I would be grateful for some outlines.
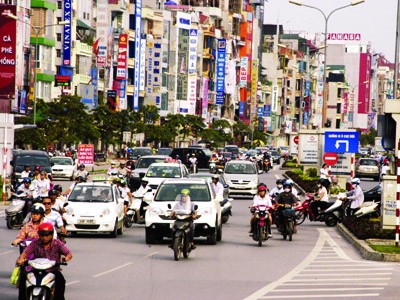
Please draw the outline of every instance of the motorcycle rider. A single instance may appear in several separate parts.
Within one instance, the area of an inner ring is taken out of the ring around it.
[[[278,228],[280,232],[282,230],[281,229],[284,224],[283,225],[284,220],[283,213],[285,206],[289,206],[291,207],[297,203],[297,199],[293,193],[291,191],[291,185],[285,182],[283,186],[284,191],[277,196],[276,201],[279,205],[277,210],[278,214]]]
[[[132,198],[132,194],[127,184],[125,179],[122,179],[120,182],[120,187],[121,195],[124,200],[124,215],[125,215],[127,211],[129,206],[131,205],[133,200]]]
[[[118,174],[124,176],[122,177],[127,177],[130,172],[131,171],[127,168],[126,167],[126,162],[124,161],[120,161],[120,165],[118,169]]]
[[[50,197],[45,197],[42,202],[45,207],[45,212],[44,219],[45,217],[45,222],[49,222],[53,224],[53,226],[57,226],[63,234],[67,235],[67,230],[65,229],[63,221],[60,214],[55,210],[52,209],[52,205],[53,205],[52,201]]]
[[[351,201],[350,210],[351,208],[351,214],[355,214],[353,213],[363,204],[364,200],[364,194],[360,186],[360,179],[358,178],[353,178],[351,182],[352,184],[353,189],[350,191],[346,193],[347,199]]]
[[[39,197],[43,198],[48,196],[48,192],[50,189],[50,181],[47,176],[47,172],[43,170],[43,171],[40,172],[40,179],[35,181],[35,187],[37,191]]]
[[[212,186],[215,192],[216,196],[223,196],[224,188],[224,187],[219,181],[219,176],[217,175],[213,175],[212,178]]]
[[[36,165],[34,168],[34,173],[33,180],[39,180],[40,178],[40,174],[41,170],[39,165]]]
[[[61,261],[61,255],[65,256],[64,259],[67,262],[72,259],[72,252],[66,247],[64,243],[57,239],[53,239],[54,232],[54,228],[52,224],[48,222],[44,222],[39,225],[38,231],[39,239],[32,242],[17,259],[16,263],[19,265],[23,265],[29,255],[34,254],[34,258],[46,258],[50,260]],[[62,274],[60,268],[56,266],[46,271],[53,273],[55,276],[55,284],[54,299],[60,300],[64,300],[65,286],[65,279]],[[19,294],[18,300],[26,300],[26,288],[25,284],[26,278],[26,273],[23,267],[20,274]]]
[[[80,176],[85,179],[83,180],[85,181],[87,180],[89,175],[88,171],[85,170],[85,166],[84,164],[80,164],[78,167],[78,169],[75,173],[75,175],[74,179],[79,176]]]
[[[246,160],[247,158],[243,151],[240,151],[239,154],[238,159],[241,160]]]
[[[323,211],[327,208],[329,207],[329,198],[328,193],[322,181],[320,180],[318,183],[318,190],[314,199],[310,205],[311,210],[312,210],[316,220],[318,220],[320,216],[318,211]]]
[[[43,222],[43,220],[45,212],[45,208],[43,204],[39,203],[35,203],[32,208],[31,211],[31,220],[22,227],[16,238],[12,243],[12,245],[17,246],[19,243],[28,239],[37,239],[38,237],[38,232],[39,224]]]
[[[194,244],[194,221],[192,220],[196,219],[197,213],[194,208],[194,204],[191,203],[190,194],[190,190],[188,189],[182,189],[179,195],[177,195],[176,200],[177,201],[174,206],[170,214],[170,218],[171,218],[175,215],[175,211],[184,210],[191,211],[192,215],[193,213],[193,218],[190,223],[190,229],[189,236],[188,236],[192,250],[196,249],[196,247]],[[172,244],[168,246],[172,249]]]
[[[255,218],[254,213],[254,209],[253,207],[261,205],[266,205],[264,206],[272,207],[272,203],[270,198],[268,194],[267,193],[267,188],[265,184],[260,184],[258,188],[258,194],[254,196],[251,210],[250,210],[252,213],[250,221],[250,229],[249,233],[251,237],[252,236],[255,224],[254,220]],[[271,229],[272,223],[272,219],[271,214],[268,214],[269,221],[268,234],[268,238],[272,237]]]
[[[71,184],[67,191],[64,194],[64,195],[67,199],[69,195],[75,186],[76,184],[84,182],[84,178],[80,176],[78,176],[75,178],[75,182]]]
[[[276,187],[275,187],[270,191],[269,196],[271,197],[275,197],[279,195],[279,194],[283,192],[283,186],[284,180],[280,179],[279,178],[276,182]]]
[[[139,188],[135,193],[138,197],[143,197],[143,195],[147,192],[151,192],[151,188],[148,186],[148,182],[146,179],[142,179],[141,182],[141,184]],[[139,212],[139,218],[142,219],[143,219],[145,214],[144,207],[148,206],[148,204],[144,201],[142,200],[140,205]]]
[[[114,173],[118,174],[118,169],[116,167],[116,162],[114,161],[111,162],[111,166],[109,169],[108,168],[107,175],[111,176]]]
[[[197,173],[197,169],[196,172],[194,172],[195,165],[197,165],[197,159],[194,152],[193,154],[192,152],[192,156],[189,159],[189,164],[190,168],[193,168],[193,173],[196,173]]]
[[[31,173],[30,168],[30,166],[29,165],[25,165],[24,167],[24,171],[21,172],[21,178],[25,178],[29,177],[30,173]]]
[[[135,169],[135,165],[133,159],[133,157],[131,156],[129,156],[128,161],[126,163],[126,168],[130,169],[131,171]]]
[[[49,198],[51,199],[52,205],[52,210],[53,210],[57,211],[61,216],[63,212],[63,208],[64,202],[60,199],[59,199],[57,190],[53,189],[49,191]]]

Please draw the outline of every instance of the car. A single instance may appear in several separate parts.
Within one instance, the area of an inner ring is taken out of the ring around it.
[[[229,196],[236,195],[244,195],[253,196],[257,194],[257,187],[259,183],[259,177],[258,175],[263,173],[263,171],[258,169],[258,165],[250,161],[242,160],[232,160],[226,163],[223,175],[222,175],[226,182],[229,186]]]
[[[182,163],[189,167],[189,162],[186,160],[193,155],[194,153],[197,159],[197,167],[200,168],[208,168],[208,162],[212,155],[211,149],[206,148],[190,147],[188,148],[174,148],[171,153],[170,156],[174,159],[178,156]]]
[[[364,192],[364,202],[370,202],[374,201],[376,202],[381,201],[382,190],[382,186],[380,185],[378,185],[369,190]]]
[[[261,153],[268,152],[270,149],[270,147],[264,147],[266,146],[262,147],[264,146],[258,146],[260,147],[256,147],[255,150],[261,152]]]
[[[212,177],[216,175],[209,173],[197,173],[195,174],[189,174],[189,178],[198,178],[207,179],[210,183],[211,185],[212,181]],[[229,197],[229,186],[230,185],[226,184],[225,180],[221,175],[219,178],[219,182],[224,186],[223,197],[225,199]]]
[[[128,158],[131,157],[132,157],[134,161],[137,161],[138,157],[139,156],[152,155],[154,154],[151,148],[149,147],[135,147],[135,149],[134,147],[130,153],[129,151]]]
[[[278,165],[280,164],[280,160],[281,156],[277,151],[270,151],[270,155],[272,159],[274,164],[278,164]]]
[[[30,165],[30,170],[34,170],[35,166],[40,166],[40,169],[46,171],[50,176],[52,173],[52,164],[51,160],[49,156],[45,151],[35,150],[23,150],[17,149],[19,150],[13,151],[13,157],[10,163],[12,167],[12,172],[11,181],[14,182],[21,176],[21,173],[24,169],[25,165]]]
[[[373,158],[359,158],[356,163],[355,170],[355,177],[364,178],[372,178],[376,181],[379,181],[380,175],[380,166],[379,161]]]
[[[76,165],[74,161],[71,157],[61,156],[56,156],[51,158],[52,168],[52,176],[55,178],[67,178],[72,181],[74,178],[74,173],[76,169]]]
[[[225,146],[223,151],[227,152],[231,152],[234,157],[236,157],[239,153],[239,149],[237,145],[227,145]]]
[[[158,148],[157,153],[159,155],[165,155],[169,156],[171,154],[172,150],[172,148]]]
[[[287,146],[280,146],[279,149],[278,153],[279,152],[282,158],[283,157],[284,157],[288,155],[289,153],[289,147]]]
[[[222,201],[222,196],[216,196],[214,191],[210,183],[207,179],[190,178],[188,179],[167,179],[162,182],[154,196],[150,193],[145,194],[144,201],[150,203],[146,211],[145,222],[145,239],[147,244],[151,244],[160,241],[165,237],[171,237],[171,226],[174,221],[167,217],[183,189],[188,189],[190,192],[190,196],[192,203],[198,206],[197,211],[197,217],[195,223],[194,237],[207,237],[207,244],[215,244],[222,239],[222,226],[220,201]]]
[[[133,189],[134,190],[138,189],[140,185],[142,179],[145,175],[150,165],[154,163],[161,163],[165,161],[170,156],[162,155],[148,155],[144,156],[141,156],[138,160],[134,169],[131,174],[131,185]]]
[[[369,148],[365,148],[367,147],[363,148],[359,148],[359,155],[360,153],[362,157],[368,156],[370,153],[370,152]]]
[[[118,235],[122,235],[123,231],[124,205],[124,200],[121,196],[118,187],[113,184],[101,181],[78,183],[72,190],[67,200],[66,212],[63,215],[67,224],[65,227],[67,231],[73,234],[80,232],[93,232],[100,233],[104,232],[108,233],[114,238]]]
[[[165,162],[163,163],[154,163],[150,165],[143,179],[147,181],[149,186],[154,191],[156,191],[161,182],[167,178],[187,178],[189,174],[188,170],[184,164],[176,162]]]

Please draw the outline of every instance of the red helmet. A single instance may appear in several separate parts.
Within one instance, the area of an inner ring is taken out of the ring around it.
[[[38,232],[39,236],[52,235],[54,232],[54,228],[52,224],[53,223],[46,222],[39,224]]]
[[[267,191],[267,189],[265,185],[260,185],[258,188],[258,192],[263,191]]]

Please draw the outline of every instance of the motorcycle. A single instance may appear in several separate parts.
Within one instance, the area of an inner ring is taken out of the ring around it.
[[[46,271],[55,266],[66,265],[68,264],[63,262],[58,262],[44,258],[38,258],[26,261],[24,266],[30,266],[31,270],[27,272],[26,279],[26,283],[19,283],[22,284],[26,284],[27,299],[42,299],[47,300],[54,299],[55,279],[55,275],[51,272]]]
[[[315,221],[324,222],[328,226],[332,226],[336,225],[335,221],[334,220],[335,218],[331,215],[324,212],[332,205],[334,204],[330,203],[328,208],[324,211],[323,211],[319,214],[319,218],[315,218],[318,216],[315,216],[311,208],[311,204],[314,199],[314,198],[311,194],[307,193],[305,195],[306,199],[299,205],[295,207],[294,206],[295,214],[295,221],[296,225],[299,225],[303,223],[307,217],[308,217],[310,221]]]
[[[339,193],[338,197],[337,198],[334,203],[327,208],[327,209],[320,214],[321,218],[323,218],[327,226],[332,227],[341,222],[345,216],[345,209],[344,205],[345,193]]]
[[[26,193],[22,192],[17,192],[17,194],[13,196],[10,205],[5,209],[6,217],[6,221],[7,227],[8,229],[12,229],[22,225],[27,213],[24,209],[25,206],[27,201],[33,201],[33,199],[29,198]]]
[[[132,203],[128,208],[126,214],[124,218],[124,224],[126,228],[130,228],[133,224],[134,223],[140,224],[144,224],[145,218],[144,220],[145,214],[145,208],[148,204],[147,202],[143,204],[143,199],[145,194],[152,191],[151,187],[147,187],[147,189],[142,193],[134,192],[132,196],[133,196],[133,199]],[[143,211],[141,214],[141,206]]]
[[[287,240],[292,241],[292,237],[294,233],[295,219],[295,210],[290,206],[292,205],[282,205],[284,204],[280,205],[284,207],[283,213],[282,211],[283,217],[283,222],[279,227],[278,225],[278,230],[281,234],[282,235],[284,240],[289,239]]]
[[[227,223],[229,219],[229,218],[232,214],[232,206],[231,202],[234,200],[231,198],[225,198],[224,200],[220,202],[221,208],[221,219],[222,223]]]
[[[209,172],[211,173],[215,173],[216,171],[216,162],[214,161],[210,161],[209,164]]]
[[[253,229],[252,236],[253,240],[258,242],[258,246],[261,247],[263,242],[267,240],[268,240],[269,225],[269,207],[264,205],[257,205],[259,206],[255,206],[251,207],[251,210],[254,216],[254,218],[253,222],[255,222]]]
[[[271,163],[269,159],[264,159],[263,162],[263,169],[266,173],[267,172],[271,169]]]
[[[359,218],[367,216],[375,216],[379,217],[381,213],[380,208],[380,206],[381,202],[379,201],[377,202],[373,201],[371,202],[367,202],[363,203],[360,207],[354,214],[357,218]]]

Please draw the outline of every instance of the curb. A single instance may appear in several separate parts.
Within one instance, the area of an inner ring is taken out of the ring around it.
[[[381,253],[376,251],[369,247],[368,243],[366,241],[357,239],[343,224],[338,224],[337,227],[338,231],[359,251],[364,259],[376,261],[395,262],[400,262],[400,254]]]

